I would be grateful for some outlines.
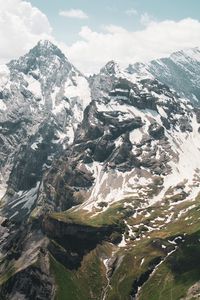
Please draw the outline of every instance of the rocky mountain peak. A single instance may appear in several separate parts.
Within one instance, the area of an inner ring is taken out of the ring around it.
[[[51,74],[51,71],[55,71],[62,68],[63,66],[68,72],[71,70],[72,66],[60,49],[55,45],[51,42],[47,40],[41,40],[40,42],[25,55],[21,57],[17,60],[12,60],[8,65],[8,66],[13,72],[17,71],[26,74],[30,73],[32,71],[36,71],[36,70],[41,73]]]
[[[119,71],[119,65],[113,60],[109,61],[100,71],[100,73],[103,73],[107,75],[116,75]]]
[[[31,49],[29,53],[34,55],[38,57],[43,56],[52,56],[50,55],[56,56],[62,60],[67,60],[65,56],[59,48],[54,44],[51,41],[47,40],[40,40],[37,45],[32,49]]]

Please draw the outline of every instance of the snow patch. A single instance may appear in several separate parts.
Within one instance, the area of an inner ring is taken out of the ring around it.
[[[35,79],[35,78],[30,75],[24,75],[24,78],[27,82],[28,83],[28,87],[29,91],[31,91],[36,98],[42,98],[42,94],[40,81]],[[39,104],[43,104],[45,103],[41,103]]]
[[[6,111],[7,110],[7,106],[6,105],[3,101],[4,100],[0,100],[0,111]]]
[[[10,77],[10,73],[9,68],[5,65],[0,65],[0,89],[3,89],[6,85],[8,82]]]
[[[143,134],[141,129],[137,129],[133,130],[130,134],[130,140],[132,144],[139,144],[141,141],[143,137]]]
[[[65,85],[65,96],[69,98],[79,98],[80,104],[82,105],[83,109],[91,102],[91,95],[88,81],[82,76],[78,75],[75,77],[73,77],[73,81],[75,81],[75,84],[70,80],[67,81]]]
[[[122,235],[122,240],[121,241],[118,245],[118,247],[122,248],[125,247],[126,247],[127,243],[126,244],[125,234]]]

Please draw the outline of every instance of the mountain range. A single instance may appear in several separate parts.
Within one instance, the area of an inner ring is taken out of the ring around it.
[[[146,64],[142,63],[131,64],[123,70],[115,61],[108,62],[98,73],[88,77],[81,73],[53,43],[41,40],[30,52],[0,68],[0,299],[4,300],[93,300],[121,300],[136,299],[141,300],[198,299],[200,292],[200,234],[199,229],[200,209],[199,200],[200,164],[199,160],[200,150],[200,49],[196,48],[173,53],[170,57],[152,61]]]

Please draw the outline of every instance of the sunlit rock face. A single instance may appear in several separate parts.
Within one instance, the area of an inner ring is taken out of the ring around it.
[[[199,73],[200,63],[200,50],[197,46],[196,48],[188,49],[180,51],[173,53],[170,57],[151,61],[151,62],[146,64],[138,63],[131,65],[126,70],[131,73],[148,74],[152,75],[161,82],[167,85],[176,91],[182,96],[189,99],[193,102],[195,106],[199,106],[200,98],[200,77]]]

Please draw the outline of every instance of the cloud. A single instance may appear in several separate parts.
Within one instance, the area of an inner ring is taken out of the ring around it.
[[[32,6],[29,2],[18,0],[0,0],[0,59],[0,63],[4,63],[9,61],[10,59],[17,58],[23,54],[36,44],[38,40],[43,39],[52,39],[52,29],[50,25],[47,17],[37,8]]]
[[[84,19],[88,19],[88,15],[84,12],[82,10],[76,9],[72,9],[70,10],[60,11],[59,14],[61,16],[69,18]]]
[[[114,59],[124,66],[139,61],[145,61],[166,56],[177,50],[193,47],[200,46],[200,21],[188,18],[177,22],[175,21],[168,20],[161,22],[151,21],[146,25],[144,29],[137,31],[129,31],[122,27],[112,25],[104,27],[101,32],[97,32],[86,26],[83,26],[79,34],[80,37],[78,41],[67,47],[65,50],[68,56],[77,67],[82,71],[91,73],[95,72],[108,61]]]
[[[129,9],[125,11],[125,14],[129,16],[131,16],[138,15],[138,11],[136,9],[132,8],[133,9]]]

